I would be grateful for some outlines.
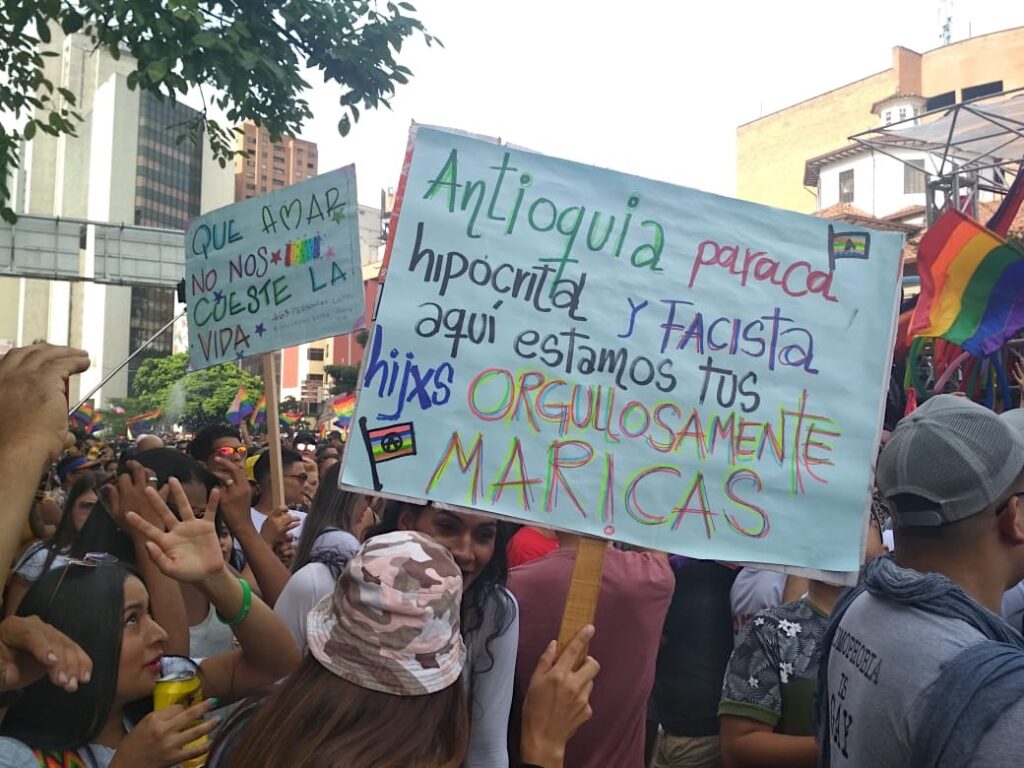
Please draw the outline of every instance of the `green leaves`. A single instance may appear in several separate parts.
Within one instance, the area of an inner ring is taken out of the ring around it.
[[[259,0],[216,2],[206,0],[14,0],[0,4],[0,70],[6,77],[0,91],[0,113],[12,114],[17,123],[33,118],[22,133],[30,141],[39,131],[54,135],[74,133],[78,115],[67,109],[76,105],[72,91],[57,87],[47,78],[38,44],[51,41],[51,23],[66,34],[81,32],[92,38],[88,45],[117,59],[128,52],[138,64],[128,75],[128,85],[168,99],[199,85],[205,99],[218,105],[232,122],[253,121],[275,135],[298,135],[312,114],[305,94],[309,87],[301,75],[306,69],[315,70],[339,90],[338,132],[344,136],[351,132],[364,110],[389,105],[398,85],[407,83],[412,73],[395,60],[405,41],[419,35],[429,45],[437,41],[413,15],[417,9],[408,2],[371,3],[366,0]],[[235,158],[238,144],[226,132],[214,130],[206,113],[186,130],[191,133],[204,132],[215,158],[224,165]],[[0,165],[17,166],[19,134],[0,127]]]

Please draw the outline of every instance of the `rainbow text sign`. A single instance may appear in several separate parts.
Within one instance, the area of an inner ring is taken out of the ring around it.
[[[847,572],[858,566],[897,303],[902,238],[704,193],[519,150],[453,132],[421,127],[415,133],[382,295],[365,353],[356,413],[345,458],[343,484],[397,496],[431,500],[701,558],[761,562]]]
[[[358,212],[354,166],[349,166],[256,198],[252,198],[214,211],[195,219],[185,235],[186,263],[185,289],[188,317],[190,369],[199,369],[350,331],[361,322],[364,310],[358,234]]]

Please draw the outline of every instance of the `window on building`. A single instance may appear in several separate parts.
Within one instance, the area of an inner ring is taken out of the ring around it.
[[[883,121],[886,126],[892,123],[892,110],[885,110],[883,114]]]
[[[907,111],[906,107],[900,107],[898,114],[898,120],[901,121],[905,120],[907,117]]]
[[[325,352],[323,348],[315,347],[309,347],[307,351],[307,359],[311,361],[323,361],[325,358]]]
[[[255,190],[255,184],[253,183],[247,183],[246,185],[246,189],[249,190]]]
[[[284,186],[284,183],[282,179],[275,178],[274,180],[273,178],[273,186],[278,187]]]
[[[929,111],[949,106],[951,106],[956,103],[956,91],[950,91],[928,98],[925,104],[925,110]]]
[[[315,168],[315,164],[312,162],[308,162],[306,165],[307,169],[313,169]]]
[[[924,159],[907,160],[904,166],[904,194],[921,194],[925,192],[926,178],[926,174],[924,170],[925,164]]]
[[[961,95],[962,101],[966,101],[988,95],[1000,93],[1004,90],[1002,81],[994,81],[987,83],[961,89]]]
[[[307,375],[307,381],[319,383],[323,383],[324,379],[324,374],[311,374],[313,373]]]
[[[852,203],[854,199],[854,171],[851,169],[839,173],[839,203]]]

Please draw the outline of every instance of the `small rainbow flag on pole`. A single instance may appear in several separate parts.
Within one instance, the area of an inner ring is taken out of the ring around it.
[[[298,412],[286,412],[279,415],[280,422],[286,426],[294,428],[297,425],[302,417],[302,414]]]
[[[226,414],[228,421],[237,427],[247,416],[253,412],[254,406],[248,395],[246,388],[240,385],[239,389]]]
[[[91,422],[88,428],[88,434],[92,434],[101,431],[106,427],[103,423],[103,416],[101,411],[95,410]]]
[[[95,417],[95,413],[93,408],[87,404],[83,404],[70,416],[75,425],[84,430],[88,431]]]
[[[993,353],[1024,328],[1024,254],[1006,243],[1004,239],[958,211],[950,209],[931,226],[921,240],[918,252],[918,269],[921,281],[921,295],[910,324],[908,336],[941,338],[954,343],[976,357],[984,357]]]
[[[254,427],[259,424],[265,422],[266,418],[266,399],[265,395],[261,395],[250,418],[251,423]]]
[[[355,394],[341,395],[333,400],[331,406],[336,418],[335,424],[341,427],[348,427],[355,410]]]

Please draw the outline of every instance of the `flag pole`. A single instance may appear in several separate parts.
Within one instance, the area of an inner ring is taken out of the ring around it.
[[[276,368],[275,353],[271,352],[263,355],[264,396],[266,400],[266,417],[270,452],[271,480],[273,490],[275,507],[285,506],[285,499],[283,481],[283,471],[279,416],[279,399]]]
[[[163,333],[181,318],[185,316],[186,311],[182,311],[148,339],[145,341],[120,364],[105,377],[67,413],[69,417],[78,410],[97,392],[111,379],[133,360],[138,354],[144,350],[158,338]]]

